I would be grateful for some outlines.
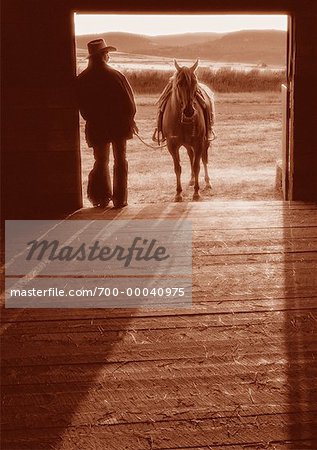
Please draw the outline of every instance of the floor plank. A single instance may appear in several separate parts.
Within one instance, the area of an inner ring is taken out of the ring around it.
[[[75,220],[146,220],[191,220],[193,227],[193,306],[186,309],[60,309],[2,310],[2,405],[3,449],[8,450],[63,450],[84,449],[99,450],[262,449],[317,449],[317,396],[315,385],[317,368],[317,204],[281,202],[214,202],[133,206],[120,211],[91,209],[81,210],[68,219]]]

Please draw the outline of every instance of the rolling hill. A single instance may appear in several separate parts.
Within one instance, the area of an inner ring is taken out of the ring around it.
[[[88,35],[76,36],[77,48],[85,49],[88,41],[96,38],[103,37],[109,45],[115,45],[119,51],[127,53],[160,56],[175,58],[193,59],[198,58],[215,61],[249,63],[273,65],[285,65],[286,55],[286,32],[274,30],[247,30],[224,34],[210,33],[192,33],[176,35],[162,36],[147,36],[120,32],[115,32],[92,35]]]

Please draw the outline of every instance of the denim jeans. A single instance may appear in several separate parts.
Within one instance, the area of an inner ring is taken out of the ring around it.
[[[88,187],[87,191],[89,200],[96,206],[99,205],[106,205],[112,198],[114,206],[119,206],[127,203],[127,191],[128,163],[126,157],[126,139],[119,139],[109,143],[101,144],[93,147],[95,161],[94,166],[89,174],[88,181]],[[112,145],[114,161],[113,174],[113,189],[112,187],[109,167],[110,145]]]

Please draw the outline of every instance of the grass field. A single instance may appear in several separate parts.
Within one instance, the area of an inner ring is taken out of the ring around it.
[[[281,70],[266,70],[254,69],[249,71],[223,67],[216,70],[212,68],[204,67],[199,67],[197,71],[198,79],[203,83],[207,85],[212,86],[214,91],[218,93],[262,92],[275,91],[279,91],[282,83],[285,82],[285,71]],[[139,94],[159,94],[165,87],[170,77],[174,74],[175,70],[164,71],[162,70],[137,70],[125,70],[124,73],[128,78],[135,92]]]
[[[243,68],[243,64],[240,68],[222,66],[217,68],[213,65],[208,66],[199,66],[196,72],[198,77],[199,81],[212,87],[215,92],[220,93],[258,92],[279,91],[281,84],[285,82],[286,78],[285,70],[281,69],[263,68]],[[157,68],[150,66],[145,69],[141,62],[130,68],[127,64],[121,66],[115,63],[113,66],[121,71],[129,80],[135,93],[142,95],[154,94],[159,95],[162,91],[175,71],[175,67],[168,64],[162,65]],[[86,63],[78,61],[78,72],[80,72],[86,67]],[[186,61],[184,65],[190,67],[194,61]],[[142,60],[144,65],[146,67],[147,60],[145,56]]]
[[[279,92],[256,92],[252,93],[216,93],[216,129],[217,137],[209,151],[209,171],[213,191],[203,191],[204,183],[201,176],[202,200],[246,199],[269,200],[280,199],[280,195],[275,189],[275,166],[281,152],[281,97]],[[128,142],[129,177],[129,203],[152,203],[173,201],[175,193],[175,177],[172,160],[167,149],[153,150],[146,147],[136,138]],[[138,113],[136,119],[141,134],[149,144],[155,127],[156,105],[157,95],[136,95]],[[93,164],[92,149],[88,149],[84,139],[84,123],[81,119],[81,147],[85,205],[89,205],[86,195],[87,178],[89,171]],[[190,175],[190,168],[186,150],[181,148],[183,174],[182,174],[184,201],[192,201],[193,188],[188,186]]]

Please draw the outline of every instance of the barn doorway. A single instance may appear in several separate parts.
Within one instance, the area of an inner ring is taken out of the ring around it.
[[[150,15],[75,14],[77,74],[87,66],[87,42],[97,37],[104,37],[108,45],[114,45],[119,50],[111,55],[111,65],[125,74],[134,89],[137,106],[136,120],[142,137],[150,144],[156,123],[157,99],[174,70],[173,59],[177,59],[182,65],[191,65],[199,57],[198,79],[208,85],[215,92],[216,108],[216,119],[215,130],[218,138],[212,143],[209,153],[209,168],[213,190],[202,190],[202,200],[282,200],[287,180],[284,176],[289,164],[285,159],[288,142],[287,36],[288,30],[288,15]],[[174,198],[175,176],[171,157],[166,149],[156,150],[147,147],[136,138],[128,142],[129,178],[129,204],[170,202]],[[93,164],[92,150],[87,147],[84,135],[84,121],[80,118],[80,131],[84,206],[90,206],[86,193],[88,174]],[[188,187],[190,168],[186,150],[181,150],[183,174],[184,201],[192,199],[192,189]]]

